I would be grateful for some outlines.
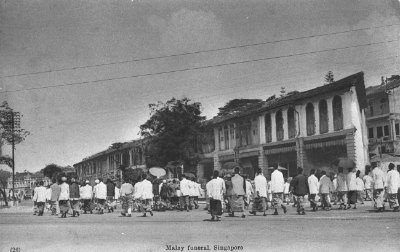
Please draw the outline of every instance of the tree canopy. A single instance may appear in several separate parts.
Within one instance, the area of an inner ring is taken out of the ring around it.
[[[50,164],[46,165],[47,166],[40,171],[43,173],[44,177],[45,176],[52,179],[53,178],[56,176],[57,176],[57,174],[62,172],[62,167],[57,165],[53,163],[54,164]]]
[[[328,71],[324,78],[325,82],[325,84],[329,84],[334,82],[334,76],[332,71]]]
[[[218,116],[228,115],[231,114],[245,110],[248,106],[260,104],[263,101],[260,99],[233,99],[226,103],[223,107],[219,108]]]
[[[8,171],[2,170],[0,170],[0,192],[5,202],[6,207],[8,205],[6,191],[8,179],[9,178],[12,176],[12,173]]]
[[[7,144],[12,144],[13,141],[15,143],[13,144],[18,144],[25,140],[25,139],[30,133],[30,132],[20,128],[15,127],[14,129],[11,127],[13,115],[14,111],[9,106],[7,102],[3,102],[0,106],[0,133],[2,143],[3,141]]]
[[[160,102],[149,105],[151,117],[145,123],[140,126],[140,134],[149,139],[149,141],[145,152],[147,163],[148,166],[159,166],[163,167],[170,161],[183,160],[188,162],[190,158],[194,153],[194,144],[196,136],[201,132],[202,122],[206,119],[201,114],[201,103],[197,102],[192,102],[189,98],[177,99],[173,98],[164,103]]]

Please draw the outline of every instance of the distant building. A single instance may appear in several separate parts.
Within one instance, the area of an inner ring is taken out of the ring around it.
[[[121,179],[121,167],[137,169],[146,169],[146,162],[144,140],[134,140],[134,141],[123,143],[116,143],[106,150],[102,151],[84,159],[78,163],[73,165],[79,178],[82,179],[87,179],[93,183],[96,178],[109,178],[113,180],[117,180]]]
[[[366,117],[368,129],[369,148],[369,152],[372,156],[385,154],[400,155],[400,76],[393,76],[390,78],[382,81],[381,85],[374,86],[366,88],[367,101],[368,105],[366,109]]]
[[[213,137],[209,138],[208,145],[204,145],[199,152],[200,161],[197,167],[197,176],[202,177],[208,177],[214,169],[221,170],[231,163],[239,163],[245,173],[252,177],[256,168],[262,168],[265,175],[269,173],[268,168],[276,164],[286,169],[284,176],[296,176],[298,166],[304,167],[306,174],[313,168],[333,171],[332,163],[338,158],[349,158],[355,161],[359,170],[364,171],[365,165],[369,162],[367,148],[368,144],[364,110],[367,106],[363,73],[361,72],[335,82],[303,92],[295,92],[251,106],[247,110],[228,115],[215,117],[208,122],[212,131]]]
[[[39,172],[33,173],[25,171],[25,172],[20,173],[16,172],[15,177],[14,188],[16,192],[17,193],[21,191],[22,191],[26,194],[31,194],[31,190],[34,188],[36,183],[40,181],[43,181],[45,186],[49,185],[51,184],[51,180],[43,175],[43,173]],[[9,177],[7,183],[7,190],[11,193],[13,187],[12,178],[13,177]]]

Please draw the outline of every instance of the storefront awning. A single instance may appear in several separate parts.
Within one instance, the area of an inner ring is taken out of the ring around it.
[[[275,148],[265,149],[264,152],[267,155],[280,153],[296,151],[296,145],[291,145],[293,146],[274,147]]]
[[[346,142],[345,138],[341,138],[343,139],[337,139],[326,141],[321,141],[309,143],[306,142],[305,145],[305,149],[314,149],[326,147],[339,146],[346,146]]]

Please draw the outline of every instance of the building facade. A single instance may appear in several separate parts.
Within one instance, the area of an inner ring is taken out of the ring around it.
[[[95,154],[82,160],[82,161],[73,165],[77,174],[80,179],[89,180],[92,184],[96,178],[101,178],[105,179],[109,178],[113,180],[120,180],[122,175],[120,169],[121,167],[137,169],[145,169],[146,167],[145,146],[143,140],[136,140],[130,142],[113,144],[109,149]]]
[[[367,101],[368,105],[366,109],[366,117],[368,129],[369,149],[371,156],[386,154],[393,155],[400,155],[400,76],[393,76],[390,78],[382,81],[381,85],[374,86],[366,88]]]
[[[295,176],[298,165],[303,168],[307,174],[312,168],[333,171],[332,163],[339,158],[349,158],[355,161],[358,169],[363,172],[368,161],[368,141],[366,137],[367,131],[364,110],[367,106],[363,73],[361,72],[330,84],[322,86],[303,92],[293,92],[282,97],[263,102],[251,107],[245,111],[225,116],[215,117],[208,123],[212,125],[214,138],[211,144],[214,143],[214,148],[209,148],[208,152],[202,153],[201,160],[197,167],[198,177],[210,174],[215,169],[220,170],[230,163],[239,163],[245,173],[252,177],[256,168],[262,168],[265,174],[269,174],[268,168],[277,165],[285,168],[284,176]]]

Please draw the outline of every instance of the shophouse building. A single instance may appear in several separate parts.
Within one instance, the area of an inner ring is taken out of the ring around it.
[[[100,152],[86,158],[73,165],[79,178],[84,180],[88,180],[92,183],[98,178],[117,180],[121,179],[121,168],[146,169],[145,145],[143,140],[134,140],[134,141],[123,143],[116,143],[106,150]]]
[[[312,168],[333,171],[333,162],[339,158],[349,158],[355,161],[358,169],[364,171],[365,166],[368,162],[368,142],[364,111],[367,105],[363,73],[361,72],[335,82],[302,92],[292,92],[286,95],[250,106],[244,111],[224,116],[218,116],[208,121],[214,136],[207,146],[214,145],[201,153],[197,171],[199,177],[210,174],[214,169],[221,170],[225,164],[234,162],[239,163],[245,173],[252,177],[256,168],[260,167],[264,170],[264,174],[269,174],[269,167],[278,165],[287,169],[284,173],[285,176],[295,176],[298,165],[303,168],[307,174]]]

